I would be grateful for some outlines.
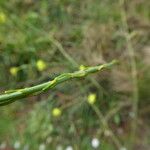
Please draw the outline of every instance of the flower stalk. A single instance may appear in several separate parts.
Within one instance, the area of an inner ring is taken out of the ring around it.
[[[5,93],[0,95],[0,106],[6,105],[20,99],[35,95],[39,94],[40,93],[44,92],[52,88],[61,83],[71,79],[77,78],[81,78],[87,76],[89,74],[97,72],[102,70],[106,68],[108,68],[117,63],[119,61],[114,60],[109,63],[104,63],[106,64],[91,67],[87,67],[86,69],[73,72],[74,73],[64,73],[56,77],[51,81],[46,82],[41,84],[30,87],[20,89],[5,91]]]

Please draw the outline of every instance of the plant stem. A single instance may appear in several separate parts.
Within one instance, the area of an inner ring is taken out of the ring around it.
[[[6,105],[15,101],[19,99],[35,95],[41,93],[50,89],[61,83],[74,78],[79,78],[87,76],[89,74],[97,72],[103,69],[108,68],[117,63],[116,59],[115,61],[114,59],[112,62],[97,66],[92,67],[88,67],[87,69],[80,71],[76,71],[72,73],[65,73],[58,76],[51,81],[46,82],[38,85],[21,89],[12,90],[8,91],[5,91],[5,94],[0,95],[0,106]]]
[[[126,0],[120,0],[120,4],[122,9],[121,12],[122,21],[125,34],[126,43],[127,47],[127,49],[129,56],[131,69],[131,73],[133,88],[133,96],[132,111],[134,112],[132,112],[134,116],[133,117],[132,126],[131,139],[132,141],[130,142],[134,145],[135,144],[134,141],[136,137],[137,122],[138,114],[138,104],[139,98],[138,87],[138,83],[137,70],[135,54],[133,46],[131,40],[131,36],[129,32],[129,27],[127,21],[127,14],[124,8],[123,8],[125,1]]]
[[[110,135],[109,135],[114,143],[117,149],[119,150],[122,146],[122,145],[111,129],[109,127],[107,121],[101,112],[96,105],[92,105],[93,110],[94,110],[98,117],[103,127],[105,133],[105,131],[108,131]]]

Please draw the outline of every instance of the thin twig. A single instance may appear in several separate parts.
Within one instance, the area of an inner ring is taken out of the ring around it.
[[[125,34],[127,49],[129,55],[131,68],[131,72],[133,87],[133,101],[132,105],[133,103],[132,109],[134,116],[133,115],[132,128],[132,132],[131,134],[132,142],[134,145],[133,140],[135,139],[136,135],[137,122],[138,114],[138,104],[139,98],[138,89],[138,85],[137,68],[136,63],[135,54],[131,40],[131,34],[129,32],[129,27],[127,21],[127,16],[126,12],[124,8],[122,8],[124,6],[125,0],[120,0],[120,3],[122,9],[121,11],[121,15],[122,19],[123,27]]]
[[[108,131],[109,133],[109,135],[117,148],[118,149],[119,149],[123,146],[122,145],[119,140],[115,135],[111,129],[109,127],[107,121],[101,112],[96,105],[91,105],[93,109],[97,115],[103,127],[105,133],[105,131]]]

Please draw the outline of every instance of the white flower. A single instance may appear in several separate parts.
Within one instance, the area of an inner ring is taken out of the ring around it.
[[[100,142],[97,138],[93,138],[91,142],[92,147],[94,148],[98,148],[100,144]]]
[[[0,144],[0,150],[3,149],[7,148],[6,147],[6,142],[4,142]]]
[[[73,147],[71,146],[67,146],[65,150],[73,150]]]
[[[15,149],[19,149],[21,145],[19,141],[17,141],[14,143],[14,147]]]
[[[46,148],[45,144],[40,144],[39,146],[39,150],[45,150]]]

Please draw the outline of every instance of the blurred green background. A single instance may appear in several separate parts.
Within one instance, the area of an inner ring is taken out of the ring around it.
[[[150,112],[150,33],[150,1],[146,0],[52,0],[0,0],[0,92],[10,89],[22,88],[38,84],[52,79],[58,75],[65,72],[72,72],[79,69],[81,65],[88,66],[92,66],[104,63],[116,59],[120,61],[119,65],[112,67],[111,70],[104,71],[79,80],[74,80],[64,83],[45,93],[32,97],[17,101],[7,106],[0,107],[0,150],[85,150],[91,150],[95,149],[108,150],[148,150],[150,146],[150,122],[149,118]]]

